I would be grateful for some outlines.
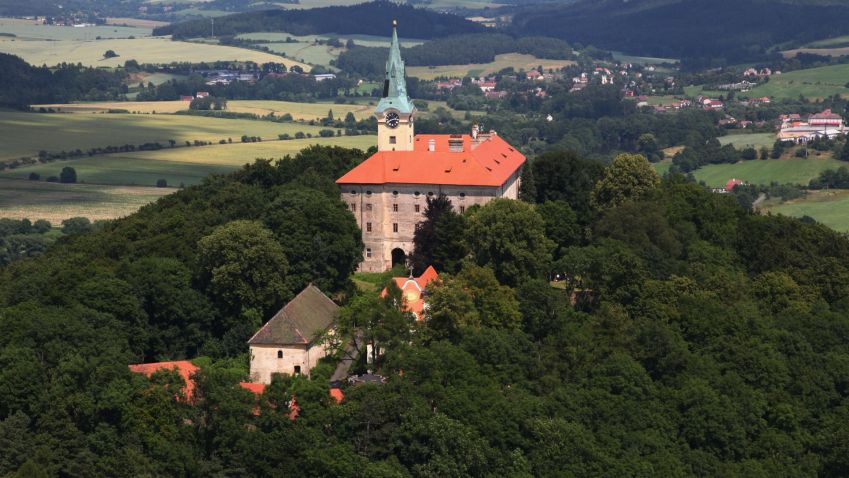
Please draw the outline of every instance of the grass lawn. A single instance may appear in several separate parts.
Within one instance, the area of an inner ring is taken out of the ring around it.
[[[175,61],[197,63],[201,62],[228,61],[253,61],[261,64],[268,62],[282,63],[289,67],[298,63],[307,71],[311,70],[309,66],[268,53],[222,45],[193,43],[180,41],[172,41],[168,38],[152,37],[129,39],[77,40],[50,41],[28,40],[0,37],[0,52],[14,54],[35,65],[55,65],[62,62],[81,63],[88,66],[105,67],[113,67],[123,65],[127,60],[134,59],[141,63],[169,64]],[[111,49],[120,56],[104,60],[103,53]]]
[[[826,225],[838,231],[849,232],[849,190],[821,190],[819,191],[811,191],[806,197],[763,208],[764,210],[774,214],[781,214],[796,217],[809,216]]]
[[[786,99],[797,98],[800,94],[810,99],[815,99],[838,94],[849,97],[849,88],[845,87],[849,79],[849,63],[795,71],[771,76],[768,83],[758,86],[747,92],[739,94],[744,96],[755,97],[768,96],[775,99]],[[713,91],[703,91],[700,85],[685,87],[685,93],[692,97],[700,95],[711,96],[727,95],[729,92]]]
[[[768,185],[772,182],[806,185],[823,171],[829,169],[836,169],[847,164],[831,158],[825,159],[810,158],[808,159],[798,158],[791,159],[742,161],[734,164],[707,165],[694,172],[696,179],[703,182],[712,187],[722,187],[730,178],[739,178],[748,183]]]
[[[136,211],[142,206],[154,201],[160,197],[175,191],[171,188],[135,187],[124,187],[78,184],[63,184],[24,180],[0,179],[0,217],[18,219],[27,218],[31,220],[46,219],[55,226],[59,226],[62,220],[78,216],[83,216],[93,220],[110,219],[126,216]]]
[[[653,64],[655,65],[665,63],[675,64],[680,61],[677,59],[636,56],[630,55],[620,52],[613,52],[613,59],[617,61],[638,64],[647,64],[645,65]]]
[[[730,144],[734,145],[736,149],[743,149],[749,147],[754,147],[755,149],[759,149],[764,146],[771,148],[775,142],[776,138],[775,134],[771,133],[750,133],[748,134],[731,134],[724,136],[718,138],[722,145]]]
[[[366,105],[359,105],[324,103],[305,103],[265,100],[229,100],[227,106],[227,110],[233,112],[257,114],[263,116],[273,112],[277,117],[289,112],[296,120],[302,119],[307,121],[326,117],[329,110],[333,111],[334,117],[343,118],[348,112],[352,112],[358,120],[372,115],[373,107]],[[189,109],[189,103],[180,101],[129,102],[104,102],[33,105],[34,108],[49,108],[66,113],[98,113],[105,112],[111,109],[123,109],[133,113],[172,113]]]
[[[475,76],[487,76],[508,67],[512,67],[517,70],[528,70],[542,65],[544,69],[559,69],[576,63],[570,60],[554,60],[540,59],[528,54],[509,53],[496,56],[494,62],[483,64],[448,65],[432,67],[407,67],[407,75],[421,79],[430,80],[441,76],[452,77]]]
[[[820,48],[801,48],[782,52],[785,57],[790,58],[794,57],[799,53],[815,54],[825,56],[838,56],[849,55],[849,47],[843,46],[844,47]]]
[[[815,48],[832,47],[838,45],[849,44],[849,36],[841,36],[822,40],[816,41],[805,46]]]
[[[94,26],[79,27],[48,25],[39,24],[34,20],[29,20],[0,17],[0,33],[7,33],[15,35],[18,41],[29,40],[94,40],[98,37],[105,39],[115,38],[142,37],[150,36],[152,32],[152,27]]]
[[[293,135],[299,131],[316,135],[323,128],[295,123],[276,123],[265,121],[210,118],[184,115],[92,114],[46,114],[15,112],[0,112],[0,129],[3,133],[3,146],[0,150],[0,160],[36,155],[40,149],[55,152],[128,144],[138,145],[149,142],[168,143],[169,138],[181,143],[197,140],[217,142],[222,139],[232,138],[237,143],[242,135],[257,136],[267,139],[277,139],[278,134],[287,133]]]
[[[79,182],[95,184],[154,186],[158,179],[165,179],[170,186],[199,184],[208,174],[230,172],[258,158],[281,158],[288,154],[293,154],[313,144],[334,145],[364,149],[376,144],[376,136],[344,136],[331,138],[314,138],[284,141],[268,141],[256,143],[238,143],[197,147],[170,148],[157,151],[147,151],[101,155],[65,161],[58,161],[13,169],[0,172],[0,177],[24,179],[32,172],[40,173],[41,177],[57,176],[63,167],[70,166],[76,170]]]

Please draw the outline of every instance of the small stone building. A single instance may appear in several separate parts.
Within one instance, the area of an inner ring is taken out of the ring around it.
[[[250,349],[250,372],[251,382],[269,384],[273,373],[308,375],[321,358],[327,354],[326,345],[314,341],[316,337],[334,326],[339,307],[316,287],[309,285],[270,319],[248,342]]]

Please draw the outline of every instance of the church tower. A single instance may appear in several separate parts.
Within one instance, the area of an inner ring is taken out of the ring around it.
[[[407,95],[405,76],[405,67],[401,55],[397,32],[397,22],[393,20],[393,27],[392,38],[386,68],[382,97],[377,106],[375,113],[378,124],[378,151],[413,151],[414,147],[413,139],[414,135],[414,118],[416,110],[412,101]]]

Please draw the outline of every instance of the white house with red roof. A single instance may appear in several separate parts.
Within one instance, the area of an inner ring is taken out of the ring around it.
[[[365,249],[360,271],[382,272],[397,264],[405,264],[407,256],[413,251],[413,238],[416,224],[423,220],[427,197],[446,195],[460,213],[474,204],[482,205],[496,198],[517,199],[522,167],[526,157],[492,131],[484,132],[474,127],[470,134],[434,135],[414,135],[415,106],[406,93],[406,83],[396,30],[394,26],[382,97],[375,112],[378,120],[378,152],[373,155],[337,180],[344,201],[360,226]]]
[[[423,320],[424,313],[427,308],[426,295],[426,290],[429,284],[438,278],[438,273],[431,265],[418,277],[413,277],[412,274],[408,277],[395,277],[392,279],[401,291],[402,310],[413,314],[416,320]],[[381,298],[387,295],[388,291],[385,287],[380,294]]]

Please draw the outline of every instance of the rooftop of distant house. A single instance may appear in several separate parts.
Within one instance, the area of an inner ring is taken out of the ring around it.
[[[431,266],[430,266],[418,277],[395,277],[392,279],[397,286],[401,291],[404,310],[415,314],[417,320],[422,320],[422,315],[425,307],[424,292],[427,287],[430,283],[438,278],[438,272]],[[389,291],[385,288],[381,291],[381,297],[385,297]]]

